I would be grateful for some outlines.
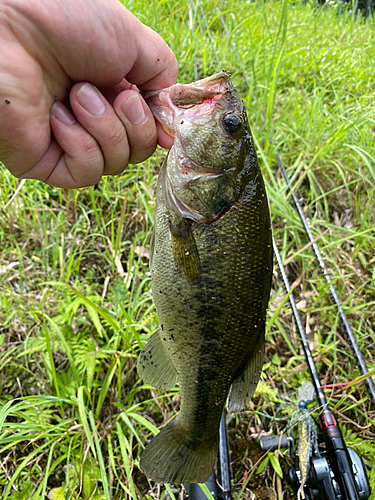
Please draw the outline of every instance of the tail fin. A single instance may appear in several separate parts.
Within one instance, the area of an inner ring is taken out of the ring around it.
[[[168,483],[172,484],[189,483],[204,483],[209,477],[213,471],[214,461],[217,454],[218,442],[202,443],[192,439],[184,433],[180,428],[177,418],[171,422],[156,436],[152,440],[147,446],[143,452],[140,459],[140,467],[146,476],[150,479],[158,483]]]

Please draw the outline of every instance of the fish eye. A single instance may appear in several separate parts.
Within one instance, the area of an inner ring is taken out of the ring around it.
[[[222,117],[222,124],[225,130],[230,134],[234,134],[240,130],[242,128],[243,122],[241,118],[238,114],[231,112],[229,112]]]

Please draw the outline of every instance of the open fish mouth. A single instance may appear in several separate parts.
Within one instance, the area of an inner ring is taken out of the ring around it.
[[[233,91],[233,87],[230,79],[230,73],[223,71],[217,74],[194,82],[190,84],[175,84],[168,88],[155,91],[145,92],[144,97],[155,117],[161,124],[164,130],[170,135],[174,137],[176,129],[176,124],[184,118],[190,119],[195,117],[204,116],[209,117],[214,112],[216,103],[220,100],[223,95],[229,91]]]
[[[206,101],[215,103],[222,95],[232,87],[229,73],[225,72],[220,73],[192,83],[193,84],[185,85],[177,84],[171,87],[171,93],[170,98],[172,103],[176,106],[183,109],[189,109],[196,105],[201,105]],[[205,114],[204,112],[199,114]]]
[[[221,71],[220,73],[198,80],[189,84],[176,84],[164,89],[152,91],[148,91],[143,94],[145,100],[149,102],[151,107],[154,103],[150,100],[161,93],[170,91],[171,89],[175,89],[174,93],[176,100],[176,106],[179,102],[178,94],[181,93],[186,95],[190,94],[193,99],[195,94],[197,100],[197,104],[205,98],[209,98],[214,94],[222,94],[227,90],[233,88],[230,79],[230,74],[226,71]]]

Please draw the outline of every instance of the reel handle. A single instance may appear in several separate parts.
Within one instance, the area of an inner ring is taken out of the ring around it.
[[[288,448],[288,439],[287,435],[284,434],[280,436],[279,435],[261,436],[260,439],[260,444],[262,451],[274,451],[278,449]]]

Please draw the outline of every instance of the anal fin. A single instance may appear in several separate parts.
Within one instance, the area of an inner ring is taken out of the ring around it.
[[[250,399],[254,393],[259,380],[264,358],[265,342],[264,330],[261,334],[253,353],[244,370],[233,382],[229,397],[228,406],[228,411],[232,413],[243,410],[248,404]]]
[[[158,389],[168,390],[175,386],[177,382],[177,373],[174,366],[165,341],[163,340],[161,326],[149,339],[146,345],[141,352],[138,359],[137,366],[138,373],[146,383]]]

